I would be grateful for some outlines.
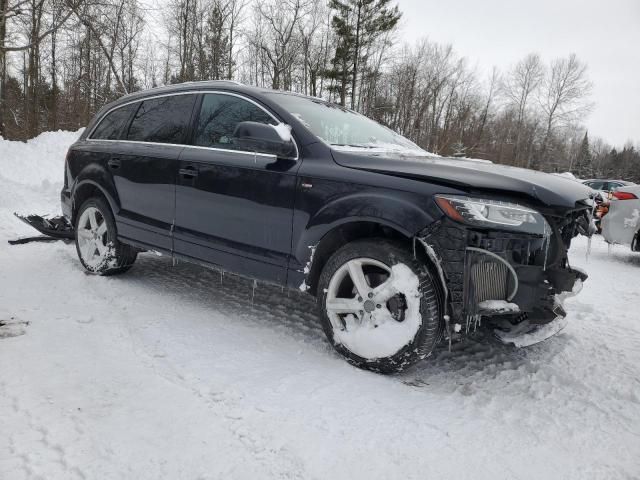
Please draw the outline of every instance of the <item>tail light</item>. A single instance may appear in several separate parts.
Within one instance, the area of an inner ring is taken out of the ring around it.
[[[612,196],[618,200],[634,200],[639,198],[634,194],[629,192],[619,191],[615,191]]]

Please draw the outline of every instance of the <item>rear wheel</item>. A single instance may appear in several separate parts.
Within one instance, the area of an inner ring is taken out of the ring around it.
[[[339,353],[356,366],[383,373],[393,373],[401,371],[429,355],[439,340],[442,332],[441,311],[437,287],[427,266],[417,261],[407,249],[400,245],[384,239],[351,242],[339,250],[327,261],[320,278],[318,302],[321,309],[324,330],[330,342]]]
[[[137,251],[133,248],[118,241],[114,218],[106,201],[101,198],[91,198],[84,202],[78,211],[75,229],[76,248],[80,261],[87,271],[94,274],[105,275],[111,275],[125,272],[131,267],[137,256]]]

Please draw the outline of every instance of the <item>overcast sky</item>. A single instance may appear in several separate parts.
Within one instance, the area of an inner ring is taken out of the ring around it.
[[[531,1],[507,0],[397,0],[404,15],[401,37],[411,42],[425,36],[433,41],[452,44],[458,53],[465,56],[482,71],[489,71],[494,64],[503,71],[530,52],[538,52],[545,61],[573,53],[588,64],[590,78],[594,85],[592,100],[597,104],[586,123],[591,135],[602,137],[610,143],[621,145],[627,141],[640,142],[640,0],[535,0]]]

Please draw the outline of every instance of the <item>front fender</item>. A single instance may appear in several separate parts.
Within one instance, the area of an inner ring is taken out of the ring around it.
[[[412,238],[416,233],[434,221],[434,216],[423,206],[419,205],[419,201],[425,201],[410,193],[400,192],[393,196],[382,192],[359,192],[340,197],[326,204],[310,217],[294,249],[296,259],[304,266],[309,260],[312,248],[320,243],[324,237],[332,231],[346,224],[360,222],[369,222],[388,227],[399,232],[408,238]]]

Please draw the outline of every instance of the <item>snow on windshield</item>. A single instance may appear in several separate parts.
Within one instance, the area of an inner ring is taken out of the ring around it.
[[[323,100],[277,92],[272,94],[279,95],[278,102],[294,116],[314,134],[336,149],[347,150],[358,149],[392,151],[417,155],[431,155],[406,138],[362,115],[334,104],[328,103]]]

